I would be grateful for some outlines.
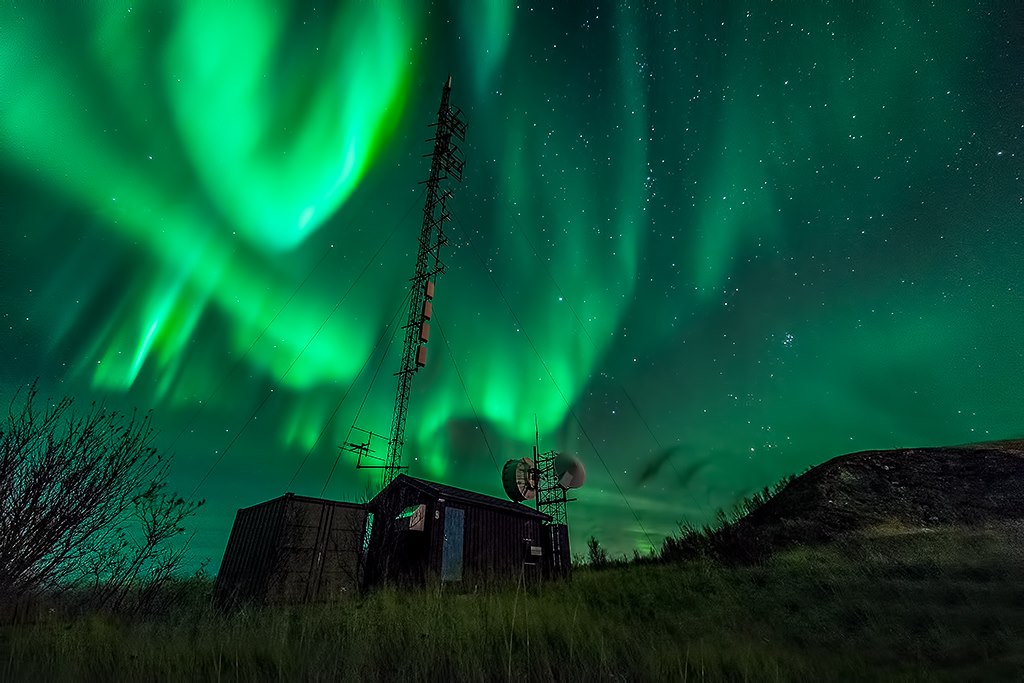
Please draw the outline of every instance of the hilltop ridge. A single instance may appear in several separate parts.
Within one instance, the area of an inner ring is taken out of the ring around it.
[[[945,526],[983,526],[1024,521],[1024,440],[1009,440],[956,446],[864,451],[838,456],[814,467],[782,486],[776,494],[741,518],[710,533],[705,541],[713,553],[725,559],[755,562],[780,549],[795,545],[814,545],[829,542],[848,534],[886,527],[922,531]],[[683,535],[681,553],[686,554],[686,534]]]

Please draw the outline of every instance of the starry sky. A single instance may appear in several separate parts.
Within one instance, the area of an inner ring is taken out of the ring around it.
[[[450,204],[448,271],[438,282],[428,364],[414,382],[404,455],[411,474],[501,497],[500,464],[530,454],[536,423],[542,447],[577,454],[590,477],[569,512],[574,552],[594,534],[615,554],[656,546],[682,520],[701,522],[762,486],[840,454],[865,449],[952,444],[1024,436],[1019,390],[1024,380],[1024,47],[1024,10],[1018,2],[717,3],[713,2],[577,3],[454,2],[226,3],[160,3],[4,3],[0,9],[0,395],[39,378],[45,393],[153,410],[160,447],[173,455],[172,486],[208,500],[196,521],[195,552],[218,566],[235,510],[286,492],[357,501],[374,492],[379,472],[354,469],[355,455],[338,451],[353,425],[385,434],[390,427],[401,339],[388,346],[413,270],[434,117],[443,80],[453,74],[452,99],[468,120],[465,177]]]

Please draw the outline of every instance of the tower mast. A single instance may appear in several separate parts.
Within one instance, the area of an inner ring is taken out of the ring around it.
[[[402,458],[409,401],[413,376],[425,363],[435,281],[446,269],[440,258],[440,249],[447,241],[444,232],[444,224],[450,217],[446,204],[454,192],[448,188],[451,179],[461,183],[465,163],[457,143],[465,139],[466,126],[460,109],[449,104],[452,79],[450,74],[443,88],[436,123],[430,125],[434,130],[432,159],[429,178],[421,183],[427,186],[414,275],[411,279],[411,291],[401,365],[397,373],[398,381],[387,457],[384,464],[381,488],[386,487],[404,468]]]

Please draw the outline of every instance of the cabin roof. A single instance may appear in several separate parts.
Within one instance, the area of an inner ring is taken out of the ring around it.
[[[448,501],[457,501],[470,505],[481,507],[485,507],[507,513],[547,521],[551,520],[550,516],[542,513],[534,509],[518,503],[439,483],[413,477],[400,473],[394,480],[370,501],[369,506],[375,506],[382,495],[395,487],[406,486],[417,489],[429,495],[444,499]]]
[[[289,492],[284,494],[240,509],[241,510],[247,510],[269,505],[277,504],[281,501],[291,501],[303,503],[311,503],[331,505],[336,507],[357,508],[366,508],[365,504],[333,500],[322,498],[299,495]]]

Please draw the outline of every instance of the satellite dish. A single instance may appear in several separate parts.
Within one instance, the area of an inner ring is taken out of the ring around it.
[[[585,469],[581,461],[574,456],[566,454],[558,454],[554,462],[555,477],[558,484],[564,489],[579,488],[584,484],[586,477]]]
[[[535,462],[528,456],[518,460],[510,460],[505,463],[502,473],[502,480],[504,489],[508,497],[515,502],[520,502],[524,500],[533,500],[537,493],[537,478]]]

